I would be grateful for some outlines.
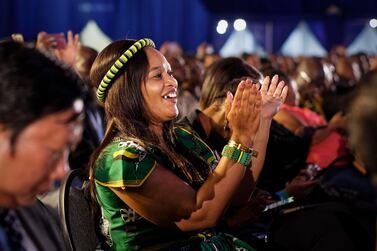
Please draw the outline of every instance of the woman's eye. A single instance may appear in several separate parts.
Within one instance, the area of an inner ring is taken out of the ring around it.
[[[154,77],[159,79],[162,78],[162,74],[160,73],[154,76]]]

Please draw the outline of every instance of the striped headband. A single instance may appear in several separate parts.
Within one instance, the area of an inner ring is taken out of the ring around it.
[[[154,42],[151,39],[145,38],[137,41],[120,56],[107,72],[101,81],[101,82],[96,92],[97,99],[100,103],[104,103],[106,94],[106,92],[108,89],[110,84],[117,74],[124,66],[129,60],[131,58],[139,51],[143,48],[146,47],[151,47],[155,48]]]

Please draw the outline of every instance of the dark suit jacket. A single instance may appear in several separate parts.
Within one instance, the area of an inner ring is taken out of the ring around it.
[[[17,209],[16,212],[26,232],[35,245],[39,251],[62,251],[66,250],[62,233],[59,221],[49,208],[44,205],[38,200],[37,202],[30,206]]]

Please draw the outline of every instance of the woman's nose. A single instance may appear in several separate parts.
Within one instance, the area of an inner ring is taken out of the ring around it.
[[[175,87],[176,88],[178,87],[178,83],[174,76],[172,75],[167,74],[167,76],[166,83]]]

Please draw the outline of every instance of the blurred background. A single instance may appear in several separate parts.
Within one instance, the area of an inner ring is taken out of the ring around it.
[[[297,55],[322,56],[335,46],[341,44],[345,46],[350,54],[361,52],[377,55],[377,0],[315,0],[285,0],[279,1],[269,0],[154,0],[49,0],[0,0],[0,37],[4,38],[13,33],[22,33],[27,41],[34,39],[39,31],[50,33],[65,32],[70,29],[75,33],[79,33],[83,43],[99,50],[110,41],[122,38],[132,38],[151,37],[159,47],[165,41],[177,41],[186,52],[194,52],[200,43],[205,42],[212,45],[209,49],[226,56],[245,52],[263,55],[273,53],[293,56]]]

